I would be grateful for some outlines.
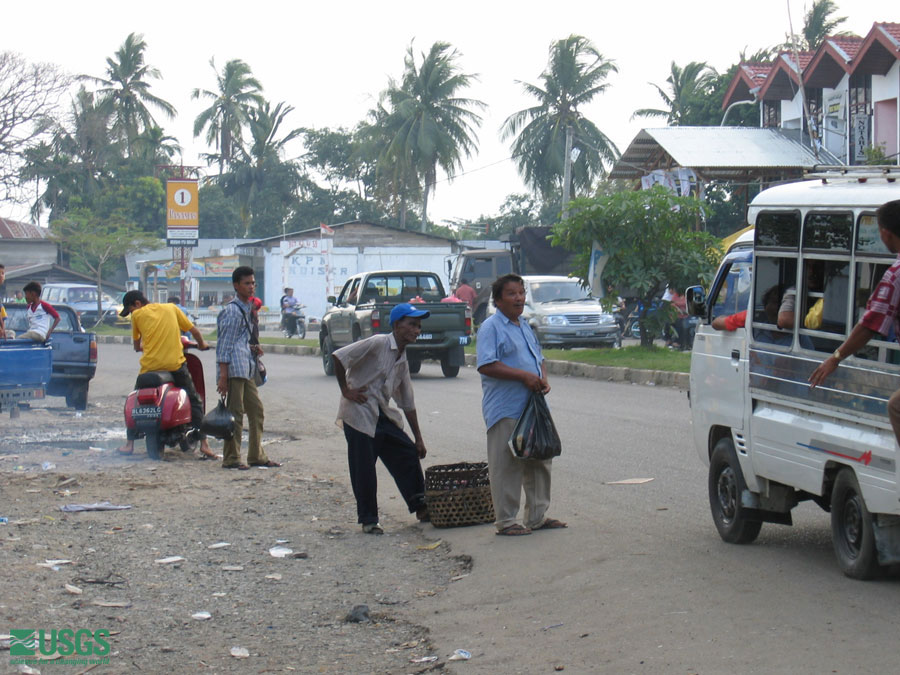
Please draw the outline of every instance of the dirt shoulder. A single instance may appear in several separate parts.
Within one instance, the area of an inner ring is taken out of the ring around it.
[[[280,470],[223,471],[218,464],[168,451],[168,461],[151,462],[141,453],[133,459],[118,456],[120,401],[99,399],[83,417],[54,404],[24,413],[30,430],[18,432],[5,417],[0,442],[0,515],[10,520],[0,527],[0,565],[14,582],[2,585],[0,606],[6,629],[109,629],[109,663],[94,672],[198,672],[263,672],[267,671],[344,672],[418,672],[436,665],[411,661],[435,653],[427,629],[412,621],[427,602],[468,569],[469,560],[454,558],[442,543],[433,549],[419,526],[393,522],[383,537],[362,535],[355,524],[353,496],[344,482],[312,473],[291,449],[292,439],[267,433],[269,454],[289,461]],[[104,502],[132,507],[124,510],[63,513],[60,505]],[[348,623],[345,616],[360,603],[368,606],[370,622]],[[277,558],[269,553],[277,545],[306,556]],[[245,647],[249,658],[232,657],[231,647]],[[1,651],[0,658],[9,669],[10,651]],[[170,563],[156,562],[171,557],[184,558]],[[210,619],[191,618],[208,611]]]

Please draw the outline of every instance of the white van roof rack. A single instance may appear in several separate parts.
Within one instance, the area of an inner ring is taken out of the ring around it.
[[[884,179],[888,182],[893,182],[900,178],[900,166],[894,165],[871,165],[849,166],[838,165],[834,166],[828,165],[819,165],[811,168],[805,177],[819,179],[824,183],[831,181],[854,181],[863,183],[871,179]]]

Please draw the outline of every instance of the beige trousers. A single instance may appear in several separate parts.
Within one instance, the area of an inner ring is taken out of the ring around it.
[[[487,455],[492,498],[495,514],[495,525],[498,531],[516,523],[523,487],[525,494],[525,504],[523,516],[523,523],[526,527],[533,528],[542,524],[550,504],[551,478],[551,468],[552,460],[541,461],[514,457],[507,443],[517,421],[512,418],[504,418],[493,425],[487,432]]]
[[[234,377],[228,379],[227,409],[234,415],[234,438],[224,441],[223,452],[223,466],[232,466],[240,463],[240,449],[243,427],[243,417],[245,412],[248,420],[249,440],[247,455],[247,464],[254,464],[265,463],[269,460],[261,445],[261,439],[263,430],[264,410],[256,385],[252,380]]]

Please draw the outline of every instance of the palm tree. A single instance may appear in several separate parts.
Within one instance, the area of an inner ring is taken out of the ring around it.
[[[834,0],[815,0],[804,16],[804,24],[800,35],[796,36],[787,35],[788,40],[780,46],[780,50],[792,50],[796,47],[800,51],[815,51],[821,45],[825,38],[831,35],[843,35],[847,33],[835,33],[836,29],[842,24],[847,21],[847,17],[831,18],[838,9]]]
[[[708,97],[710,88],[716,83],[717,75],[716,71],[704,62],[690,62],[682,69],[673,60],[670,73],[666,80],[668,84],[668,91],[658,85],[651,83],[665,103],[666,109],[656,109],[646,108],[637,110],[632,114],[632,119],[639,117],[665,117],[669,126],[689,125],[696,120],[691,119],[692,107],[702,99]]]
[[[572,128],[582,161],[574,162],[572,169],[573,187],[588,191],[596,177],[604,173],[604,162],[615,162],[619,153],[614,143],[579,111],[579,107],[587,104],[608,87],[606,80],[611,73],[618,72],[614,61],[604,58],[590,40],[576,34],[567,38],[552,43],[549,50],[549,64],[540,77],[542,86],[521,82],[525,91],[538,100],[538,104],[510,115],[501,127],[501,137],[505,139],[515,136],[512,152],[520,174],[532,190],[547,198],[561,187],[565,164],[565,139],[567,126]]]
[[[102,85],[98,92],[100,105],[106,107],[112,115],[112,133],[120,141],[124,141],[126,150],[130,156],[132,143],[137,136],[145,130],[158,125],[151,114],[148,105],[160,110],[171,120],[177,111],[172,104],[150,93],[149,79],[161,79],[160,71],[144,63],[146,44],[141,34],[131,33],[113,57],[106,58],[106,78],[82,76],[82,78]]]
[[[299,171],[295,163],[283,161],[283,155],[287,144],[304,132],[297,127],[278,137],[281,127],[287,115],[293,111],[293,107],[281,101],[273,109],[269,101],[262,101],[255,107],[247,110],[248,125],[251,137],[249,147],[235,146],[230,171],[222,176],[222,185],[226,196],[233,196],[237,199],[245,237],[249,235],[254,202],[261,190],[269,186],[280,202],[292,199],[294,190],[299,182]]]
[[[400,83],[391,82],[384,96],[388,106],[388,126],[392,138],[385,151],[387,157],[406,158],[423,177],[421,231],[426,229],[428,197],[435,187],[438,166],[450,176],[461,166],[463,157],[469,157],[478,148],[474,128],[480,125],[482,118],[472,110],[486,107],[482,101],[459,97],[458,93],[477,79],[477,75],[462,73],[457,63],[459,53],[446,42],[435,42],[427,53],[421,53],[421,65],[417,65],[412,44],[408,48],[404,63],[404,73]]]
[[[216,148],[217,153],[213,156],[218,162],[221,176],[225,164],[231,162],[235,154],[235,148],[242,143],[242,127],[249,122],[248,111],[252,105],[262,103],[262,85],[252,74],[250,67],[240,59],[234,59],[227,62],[222,70],[221,75],[216,69],[214,59],[210,59],[210,65],[216,73],[217,91],[194,89],[192,93],[192,100],[204,98],[213,103],[196,117],[193,130],[194,137],[199,136],[206,128],[206,142]]]

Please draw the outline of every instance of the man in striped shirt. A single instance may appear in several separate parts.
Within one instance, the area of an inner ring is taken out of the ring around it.
[[[835,370],[843,359],[856,353],[876,335],[888,336],[893,326],[894,332],[900,342],[900,254],[899,256],[886,271],[867,302],[865,313],[853,329],[848,337],[832,355],[816,368],[809,379],[811,388],[823,383],[826,378]],[[877,209],[876,216],[881,240],[892,254],[900,253],[900,199],[885,203]],[[891,396],[888,405],[888,415],[896,437],[900,442],[900,389]]]

